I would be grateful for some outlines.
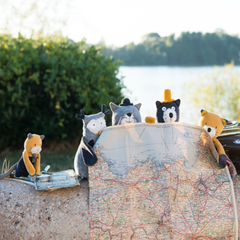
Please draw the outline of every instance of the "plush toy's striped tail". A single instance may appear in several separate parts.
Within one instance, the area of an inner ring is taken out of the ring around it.
[[[15,164],[6,172],[2,174],[0,174],[0,180],[1,180],[9,176],[12,172],[12,171],[16,169],[17,163]]]

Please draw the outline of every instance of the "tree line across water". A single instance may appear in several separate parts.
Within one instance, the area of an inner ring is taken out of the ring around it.
[[[204,34],[200,32],[183,32],[178,38],[173,34],[162,38],[158,33],[151,33],[144,36],[139,44],[130,43],[122,47],[118,48],[108,47],[103,50],[103,54],[109,57],[111,56],[117,60],[122,60],[124,66],[157,66],[161,65],[178,66],[192,66],[223,65],[230,62],[234,62],[236,66],[240,64],[239,53],[240,55],[240,38],[237,36],[233,36],[226,34],[223,30],[219,30],[213,33],[208,33]]]

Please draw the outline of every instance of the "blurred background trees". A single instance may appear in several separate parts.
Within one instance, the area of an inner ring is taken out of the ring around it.
[[[115,59],[119,59],[123,61],[123,65],[128,66],[158,66],[162,65],[175,66],[198,66],[221,65],[234,61],[235,65],[239,65],[240,63],[239,57],[240,49],[240,40],[238,36],[233,36],[226,34],[223,30],[219,29],[214,33],[208,33],[204,34],[200,32],[188,33],[190,32],[183,32],[178,38],[173,34],[162,38],[158,33],[152,33],[145,35],[140,43],[136,45],[133,43],[128,44],[120,48],[111,48],[103,49],[103,53],[107,56],[111,56]]]

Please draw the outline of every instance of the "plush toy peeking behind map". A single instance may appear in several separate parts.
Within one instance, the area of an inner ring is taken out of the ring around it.
[[[2,179],[10,175],[10,174],[14,169],[15,171],[15,176],[18,177],[26,177],[29,175],[39,175],[40,173],[40,153],[42,149],[42,140],[43,140],[45,136],[44,135],[40,135],[34,134],[29,133],[24,143],[24,150],[22,154],[22,156],[19,161],[15,164],[5,173],[1,175],[0,174],[0,179]]]
[[[223,119],[217,115],[212,113],[210,113],[204,110],[201,110],[201,117],[198,125],[204,128],[209,134],[216,148],[219,155],[219,165],[221,168],[225,168],[226,164],[226,160],[227,160],[225,152],[223,147],[220,142],[216,139],[220,134],[222,131],[224,127],[228,122],[226,119]]]
[[[171,92],[169,89],[165,89],[164,92],[164,101],[160,102],[161,101],[156,101],[157,113],[156,111],[157,122],[159,123],[174,122],[178,122],[179,120],[179,113],[180,99],[175,100],[171,98]]]
[[[157,121],[158,123],[177,122],[179,121],[179,114],[180,99],[175,100],[171,98],[171,90],[169,89],[165,89],[164,92],[164,101],[160,102],[161,101],[156,101],[156,105],[157,109],[156,113]],[[144,120],[148,123],[153,123],[155,122],[155,118],[147,116]]]
[[[102,107],[102,111],[96,114],[90,115],[85,115],[82,109],[80,110],[80,114],[76,114],[75,118],[81,118],[83,122],[83,136],[77,151],[75,155],[74,163],[74,167],[76,174],[84,178],[88,178],[88,167],[86,166],[92,166],[97,163],[97,158],[92,148],[105,127],[106,127],[106,122],[104,118],[107,114],[111,112],[110,110],[106,111],[105,112],[106,107],[103,103]]]
[[[130,123],[134,123],[141,122],[141,116],[139,111],[141,106],[141,103],[139,103],[135,105],[133,105],[128,98],[124,98],[119,105],[119,106],[111,102],[109,104],[110,108],[112,112],[112,125],[121,125]]]

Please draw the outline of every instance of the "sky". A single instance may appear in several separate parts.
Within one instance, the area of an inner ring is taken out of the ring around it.
[[[222,29],[227,33],[233,35],[240,34],[240,0],[174,0],[85,0],[53,0],[49,1],[45,0],[0,0],[0,26],[7,26],[7,30],[15,36],[19,31],[25,35],[30,35],[31,29],[38,30],[41,22],[47,21],[50,24],[48,28],[44,26],[44,30],[49,33],[61,30],[64,35],[77,42],[84,38],[90,43],[95,44],[103,40],[107,46],[113,45],[117,47],[122,46],[131,42],[139,43],[144,35],[152,32],[156,32],[161,36],[167,36],[174,33],[177,37],[182,32],[186,31],[193,32],[214,32],[218,29]],[[36,3],[33,12],[29,11],[33,3]]]

